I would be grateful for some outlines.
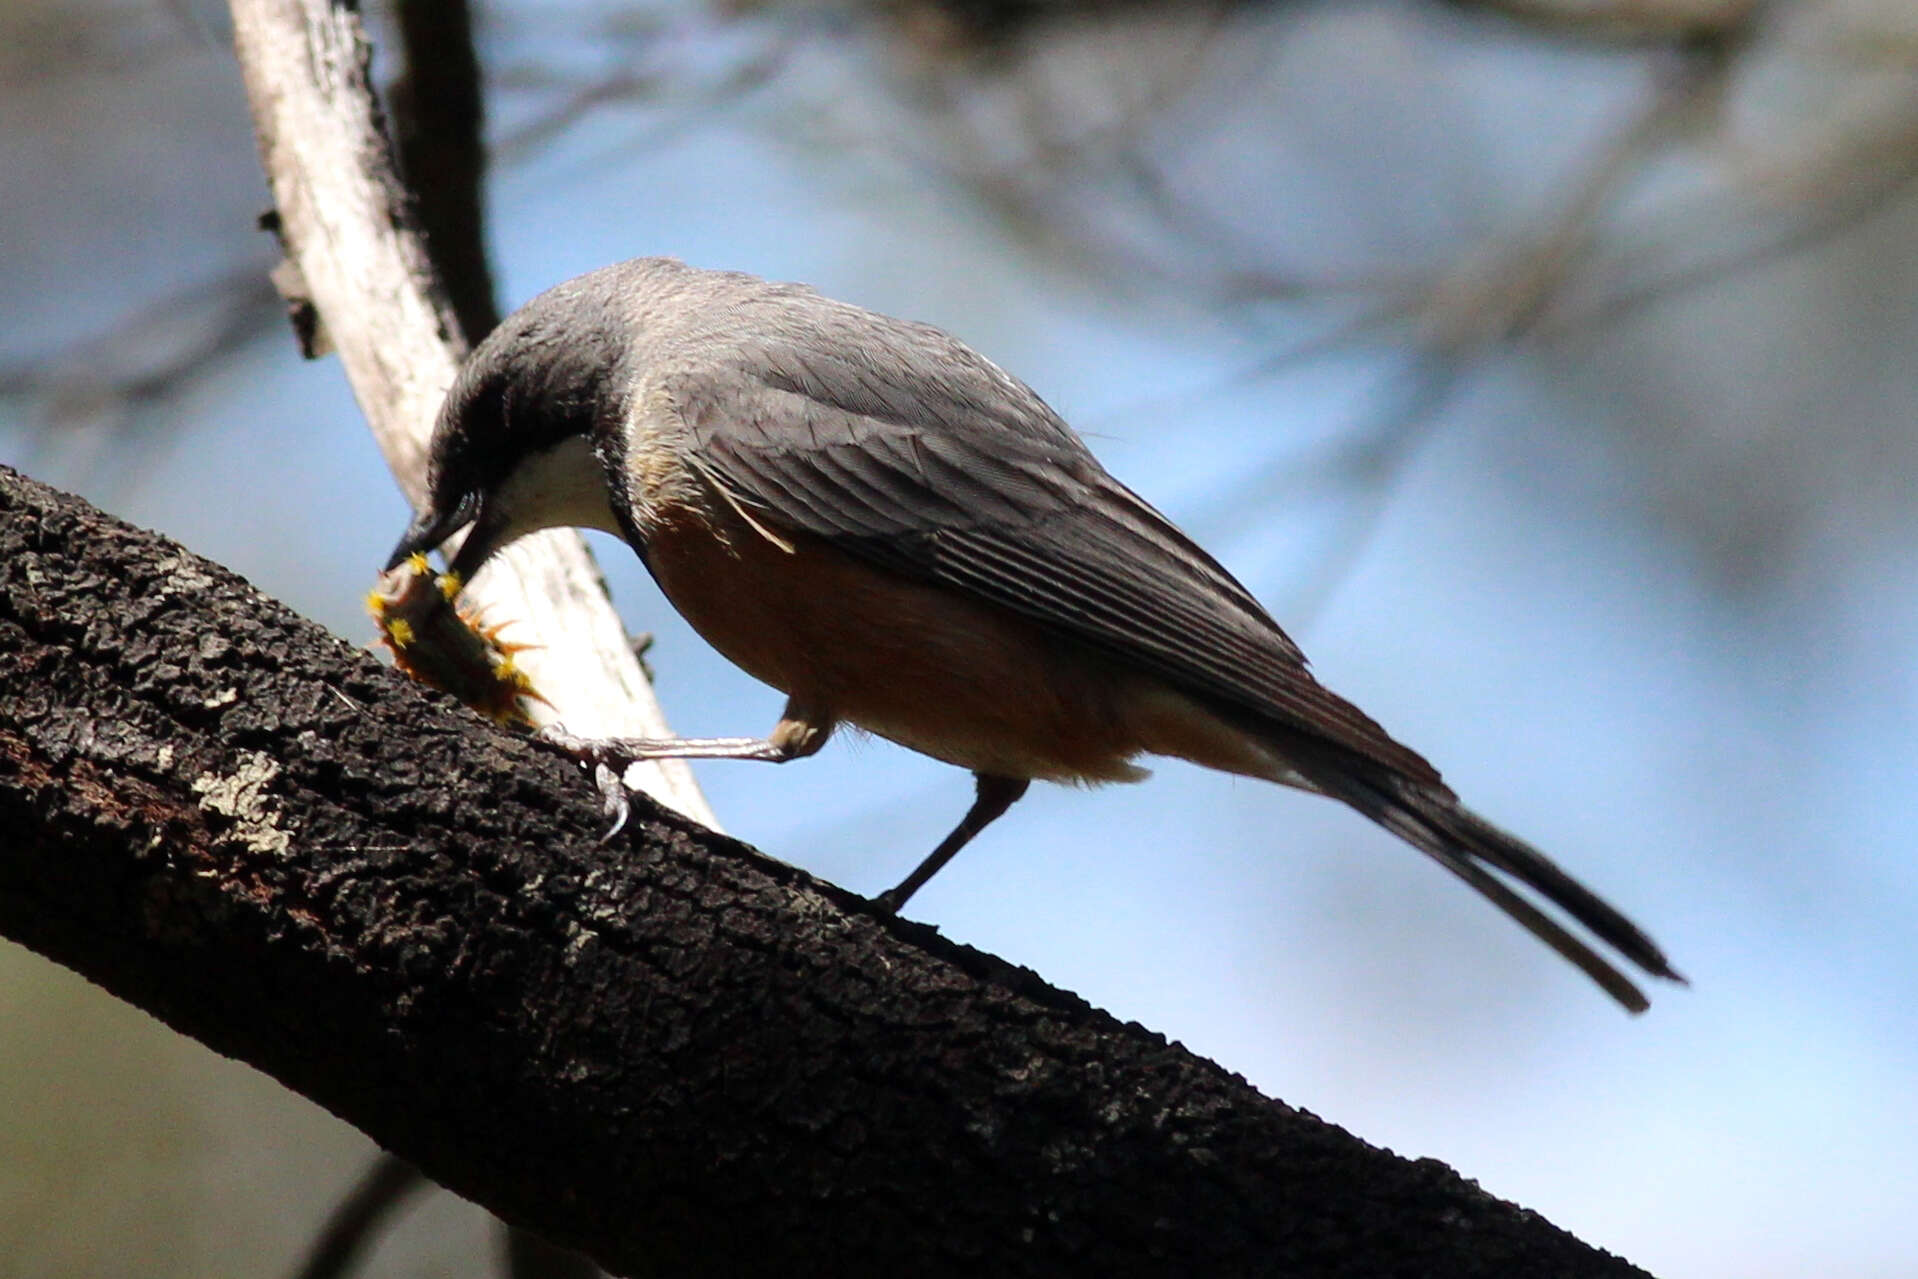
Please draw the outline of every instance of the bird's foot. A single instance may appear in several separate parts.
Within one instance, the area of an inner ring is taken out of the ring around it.
[[[590,772],[602,802],[603,811],[611,820],[610,827],[599,837],[602,843],[610,842],[625,826],[631,815],[630,793],[624,781],[624,772],[636,760],[622,749],[619,739],[600,739],[580,737],[565,730],[561,724],[543,726],[534,736],[534,740],[541,742],[569,756]]]

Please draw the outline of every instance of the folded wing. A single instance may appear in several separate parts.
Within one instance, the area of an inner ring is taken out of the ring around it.
[[[1028,388],[936,330],[894,321],[877,333],[869,327],[854,337],[821,325],[817,339],[755,345],[739,364],[678,371],[663,379],[695,439],[697,466],[758,521],[775,530],[809,533],[890,571],[964,592],[1059,631],[1231,714],[1360,756],[1423,784],[1442,785],[1432,766],[1310,675],[1301,652],[1242,585],[1158,512],[1104,471],[1074,433]]]

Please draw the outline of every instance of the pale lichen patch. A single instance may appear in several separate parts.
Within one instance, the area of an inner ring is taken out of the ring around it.
[[[238,766],[229,773],[203,775],[194,781],[193,788],[203,809],[233,819],[235,835],[254,851],[271,855],[284,854],[290,843],[290,835],[277,827],[267,788],[281,770],[274,760],[256,752],[243,755]]]
[[[157,563],[162,575],[153,583],[157,593],[165,597],[195,595],[215,585],[213,577],[204,570],[194,558],[183,554],[166,556]]]

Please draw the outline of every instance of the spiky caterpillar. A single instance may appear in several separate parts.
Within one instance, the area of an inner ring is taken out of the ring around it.
[[[523,699],[544,700],[515,661],[515,655],[531,646],[503,641],[499,635],[511,622],[488,626],[454,603],[462,585],[456,574],[435,575],[425,555],[416,553],[400,566],[382,575],[366,599],[367,608],[380,630],[380,641],[390,650],[399,669],[412,678],[450,694],[464,704],[502,725],[530,730],[535,724],[524,708]]]

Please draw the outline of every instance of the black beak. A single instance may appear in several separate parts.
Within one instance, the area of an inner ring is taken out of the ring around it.
[[[431,551],[467,524],[473,522],[478,512],[478,500],[468,495],[449,511],[444,512],[431,508],[417,515],[397,544],[386,566],[386,572],[396,568],[414,554]]]

